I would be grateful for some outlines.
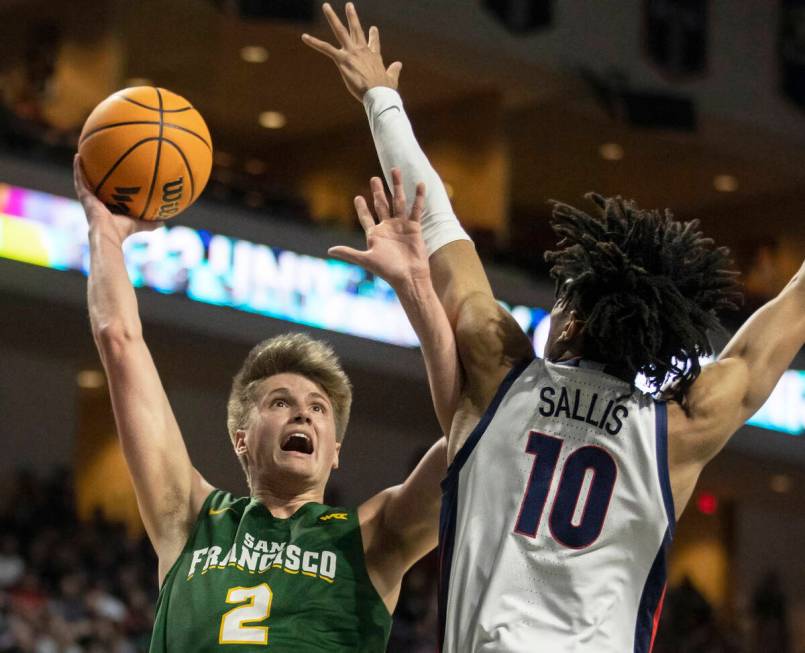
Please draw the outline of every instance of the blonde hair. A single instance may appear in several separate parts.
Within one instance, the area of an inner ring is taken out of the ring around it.
[[[349,418],[352,398],[352,385],[330,345],[301,333],[291,333],[274,337],[261,342],[252,349],[234,378],[227,407],[227,425],[230,437],[235,442],[235,432],[246,424],[250,411],[256,400],[254,390],[261,381],[274,375],[284,373],[298,374],[320,385],[328,397],[333,407],[337,443],[343,440]]]

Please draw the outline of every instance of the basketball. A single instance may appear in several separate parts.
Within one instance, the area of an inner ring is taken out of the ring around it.
[[[165,89],[145,86],[124,89],[103,100],[92,112],[83,126],[78,148],[85,174],[92,190],[111,211],[144,220],[164,220],[174,217],[191,205],[203,191],[210,175],[212,163],[212,148],[209,130],[199,112],[184,98]]]

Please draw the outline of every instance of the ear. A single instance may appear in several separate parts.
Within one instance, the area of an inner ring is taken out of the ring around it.
[[[333,463],[331,467],[332,470],[335,470],[339,468],[339,462],[341,443],[336,441],[335,448],[335,453]]]
[[[558,339],[561,341],[569,343],[577,339],[582,333],[584,326],[584,321],[580,319],[579,315],[575,310],[571,310],[569,317]]]
[[[248,451],[246,443],[246,431],[243,429],[238,429],[235,433],[235,439],[233,444],[236,455],[240,456],[245,454]]]

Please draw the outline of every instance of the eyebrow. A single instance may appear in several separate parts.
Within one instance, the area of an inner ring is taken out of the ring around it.
[[[328,397],[317,392],[312,392],[308,394],[308,398],[316,398],[320,399],[324,401],[329,405],[331,405],[331,402]]]
[[[328,405],[332,405],[332,404],[328,397],[318,392],[314,391],[307,394],[306,398],[310,399],[311,398],[319,399],[325,401]],[[285,387],[279,387],[281,388],[276,388],[270,391],[265,397],[269,397],[277,394],[281,394],[289,396],[291,395],[291,391]]]

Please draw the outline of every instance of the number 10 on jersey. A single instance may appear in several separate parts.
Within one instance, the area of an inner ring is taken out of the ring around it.
[[[576,450],[568,456],[563,466],[548,520],[551,536],[559,543],[570,548],[578,549],[587,547],[597,539],[603,527],[617,476],[617,466],[611,455],[599,446],[585,446]],[[515,527],[515,532],[532,538],[536,537],[564,443],[562,439],[533,431],[528,436],[526,453],[535,456]]]

